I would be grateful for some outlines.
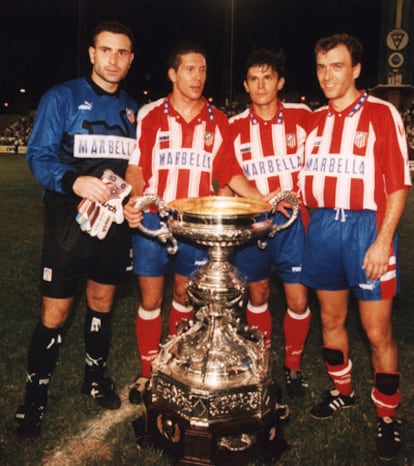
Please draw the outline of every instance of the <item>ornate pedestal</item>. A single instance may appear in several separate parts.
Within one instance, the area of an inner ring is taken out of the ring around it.
[[[223,465],[237,462],[242,465],[253,459],[268,460],[278,458],[286,448],[281,421],[287,409],[281,402],[281,390],[272,378],[268,352],[264,347],[263,336],[255,329],[242,325],[236,315],[236,308],[241,309],[246,287],[236,268],[229,262],[228,257],[233,247],[251,241],[259,241],[261,247],[265,247],[265,238],[288,226],[295,220],[298,210],[296,198],[287,193],[282,193],[273,202],[275,206],[283,199],[293,204],[293,215],[284,225],[274,226],[272,217],[275,209],[268,203],[239,198],[214,197],[176,200],[167,206],[161,201],[150,196],[140,199],[141,208],[156,202],[161,216],[169,215],[168,226],[164,223],[158,231],[153,232],[143,229],[147,234],[172,242],[171,252],[175,253],[177,246],[175,236],[184,237],[209,248],[209,261],[190,277],[187,288],[190,298],[199,309],[194,320],[163,344],[152,366],[151,388],[146,404],[146,419],[137,419],[134,423],[137,440],[142,440],[145,428],[155,443],[165,449],[176,463],[183,465]]]

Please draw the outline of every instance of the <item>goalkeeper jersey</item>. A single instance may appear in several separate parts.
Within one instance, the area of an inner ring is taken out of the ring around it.
[[[135,143],[135,122],[138,105],[135,100],[120,88],[115,94],[109,94],[95,84],[88,78],[79,78],[56,85],[44,94],[37,109],[33,130],[28,144],[27,160],[35,177],[44,188],[44,200],[57,205],[76,206],[80,200],[72,191],[71,187],[77,176],[84,175],[101,177],[107,167],[124,178],[126,167]]]

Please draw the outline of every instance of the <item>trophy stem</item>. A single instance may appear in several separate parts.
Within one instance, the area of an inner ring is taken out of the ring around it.
[[[237,305],[241,306],[247,290],[245,280],[234,265],[231,264],[228,260],[233,249],[232,247],[223,247],[219,245],[215,245],[210,247],[208,251],[209,261],[194,272],[189,278],[187,285],[187,292],[191,300],[198,306],[208,306],[212,313],[219,315],[233,308]]]
[[[234,247],[222,247],[219,245],[214,245],[209,248],[208,252],[210,260],[216,262],[223,262],[228,261],[230,256],[233,251]]]

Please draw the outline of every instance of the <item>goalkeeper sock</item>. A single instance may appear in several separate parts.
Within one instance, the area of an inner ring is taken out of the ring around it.
[[[49,328],[39,322],[35,328],[32,335],[29,347],[26,386],[26,393],[25,402],[29,404],[32,403],[42,406],[47,406],[47,392],[50,378],[55,368],[58,359],[59,351],[62,340],[63,328]]]
[[[87,307],[84,325],[85,359],[85,378],[89,381],[93,380],[96,374],[102,375],[106,365],[109,353],[111,334],[111,314],[98,312]]]

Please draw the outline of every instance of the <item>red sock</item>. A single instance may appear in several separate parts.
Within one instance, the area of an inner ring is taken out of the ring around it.
[[[138,350],[141,361],[141,375],[150,378],[151,374],[151,364],[157,355],[162,333],[162,327],[161,310],[157,309],[153,311],[146,311],[140,306],[138,310],[138,314],[136,320],[136,338]]]
[[[193,318],[195,313],[194,309],[192,305],[188,306],[183,305],[173,300],[170,310],[169,317],[169,323],[168,327],[170,336],[176,335],[179,324],[185,320],[189,321]]]
[[[349,396],[353,390],[352,381],[352,363],[347,354],[340,349],[329,348],[323,347],[325,363],[328,373],[336,388],[342,395]]]
[[[268,302],[260,306],[254,306],[248,301],[246,312],[246,317],[247,323],[249,327],[256,327],[264,336],[264,344],[266,349],[271,347],[272,321],[270,313],[268,306]]]
[[[309,308],[302,314],[293,313],[289,308],[284,315],[283,328],[285,340],[285,366],[292,370],[300,370],[301,366],[301,358],[306,340],[309,332],[311,320],[311,310]]]
[[[375,385],[371,393],[371,398],[375,407],[377,417],[383,417],[388,416],[394,418],[396,414],[396,410],[400,403],[401,399],[401,394],[399,390],[399,385],[400,373],[383,373],[378,372],[374,374]]]

